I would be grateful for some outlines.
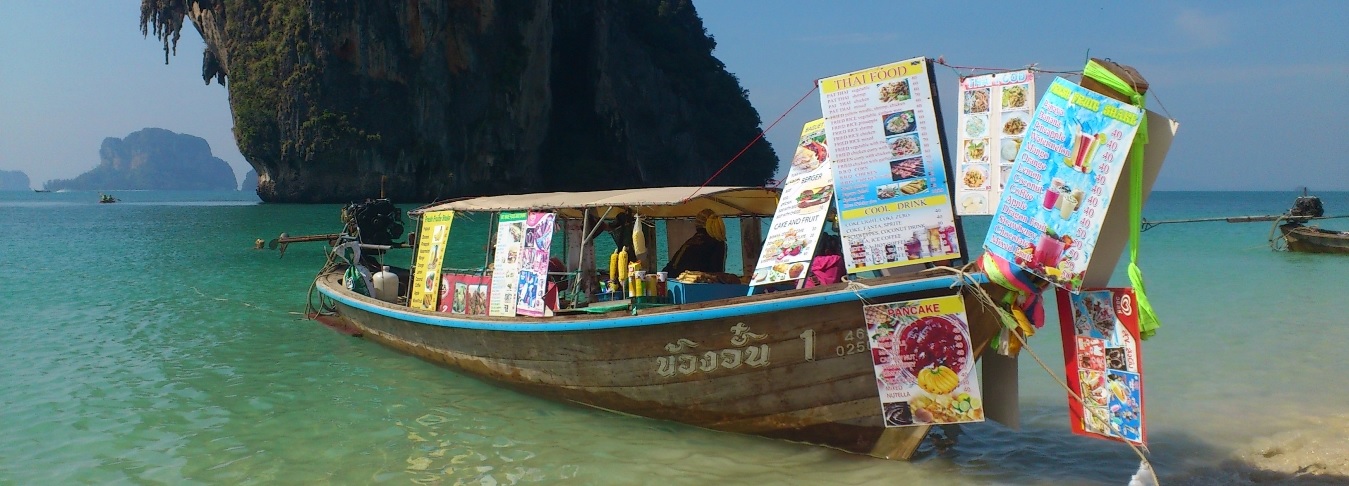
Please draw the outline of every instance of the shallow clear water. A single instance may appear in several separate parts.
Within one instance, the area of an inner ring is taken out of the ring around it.
[[[543,401],[491,386],[365,341],[340,335],[301,317],[310,281],[324,258],[321,244],[293,244],[282,259],[273,250],[253,250],[253,239],[336,231],[337,205],[264,205],[241,193],[118,192],[119,204],[96,205],[96,192],[0,193],[0,264],[10,275],[0,295],[0,484],[136,483],[209,484],[373,483],[790,484],[919,482],[926,484],[1123,484],[1139,463],[1126,446],[1070,435],[1065,394],[1027,354],[1021,359],[1023,428],[1017,432],[992,423],[967,426],[956,448],[939,452],[926,445],[912,464],[876,460],[815,447],[722,433]],[[1290,477],[1299,468],[1349,482],[1349,417],[1343,413],[1349,364],[1339,358],[1349,332],[1342,305],[1349,278],[1349,256],[1292,254],[1268,250],[1269,223],[1218,223],[1165,225],[1144,233],[1140,262],[1164,328],[1144,348],[1151,456],[1165,483],[1229,484]],[[1144,211],[1149,220],[1279,213],[1292,204],[1294,193],[1157,193]],[[1030,341],[1033,350],[1057,373],[1063,368],[1057,332],[1048,327]],[[1349,214],[1349,193],[1322,193],[1330,214]],[[451,250],[447,265],[470,266],[476,242]],[[967,237],[978,245],[988,218],[968,218]],[[483,222],[455,221],[455,233],[484,232]],[[1348,219],[1327,221],[1325,226],[1349,229]]]

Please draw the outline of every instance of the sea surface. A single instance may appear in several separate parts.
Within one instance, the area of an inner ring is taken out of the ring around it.
[[[100,205],[94,192],[32,193],[0,193],[0,307],[0,485],[103,484],[1125,484],[1140,462],[1127,446],[1070,434],[1065,392],[1026,352],[1020,363],[1022,426],[1018,432],[994,423],[965,426],[956,446],[942,451],[926,444],[911,463],[884,461],[812,446],[718,432],[545,401],[489,385],[303,319],[312,278],[325,259],[323,244],[293,244],[286,253],[254,249],[255,239],[339,231],[338,205],[261,205],[250,192],[115,192],[122,202]],[[1349,286],[1349,255],[1296,254],[1269,250],[1270,223],[1207,223],[1162,225],[1143,233],[1140,263],[1163,328],[1143,345],[1150,458],[1165,484],[1349,484],[1349,361],[1343,358],[1349,337],[1345,287]],[[1282,213],[1298,194],[1291,192],[1156,192],[1143,212],[1151,220]],[[1055,373],[1063,372],[1059,338],[1053,321],[1029,343]],[[451,247],[446,266],[471,266],[486,237],[474,237],[461,248]],[[1349,193],[1320,193],[1330,214],[1349,214]],[[965,218],[969,245],[980,245],[989,219]],[[484,221],[456,220],[454,233],[485,235]],[[1349,231],[1349,218],[1323,224]]]

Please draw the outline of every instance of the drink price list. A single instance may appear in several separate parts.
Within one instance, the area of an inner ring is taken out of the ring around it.
[[[1057,77],[1035,110],[1028,133],[1019,150],[1003,195],[984,244],[985,250],[1074,293],[1079,290],[1128,151],[1143,115],[1138,108],[1101,95]]]

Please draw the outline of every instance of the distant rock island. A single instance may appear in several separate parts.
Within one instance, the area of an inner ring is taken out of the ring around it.
[[[31,189],[30,180],[26,173],[19,171],[6,171],[0,170],[0,191],[27,191]]]
[[[259,179],[257,172],[254,170],[249,170],[244,176],[239,189],[241,191],[256,191],[258,187]]]
[[[208,143],[202,138],[186,134],[179,134],[162,128],[145,128],[122,139],[111,137],[104,139],[100,149],[100,164],[93,169],[72,179],[49,180],[43,187],[51,190],[237,190],[234,172],[225,161],[213,156]]]

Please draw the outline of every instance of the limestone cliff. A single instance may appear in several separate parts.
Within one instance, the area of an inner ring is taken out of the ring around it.
[[[203,79],[227,84],[240,151],[259,174],[258,195],[266,202],[345,202],[379,194],[383,177],[387,193],[400,201],[422,201],[467,195],[648,186],[701,184],[757,135],[760,119],[737,80],[711,53],[715,46],[689,0],[417,0],[369,2],[142,0],[142,30],[164,40],[166,60],[187,18],[205,40]],[[759,185],[769,178],[778,163],[770,146],[761,139],[713,183]]]
[[[43,187],[52,190],[68,189],[83,190],[234,190],[238,187],[234,172],[225,161],[213,156],[208,143],[202,138],[158,128],[145,128],[123,138],[109,137],[104,140],[99,150],[100,162],[95,168],[72,179],[47,181]]]

